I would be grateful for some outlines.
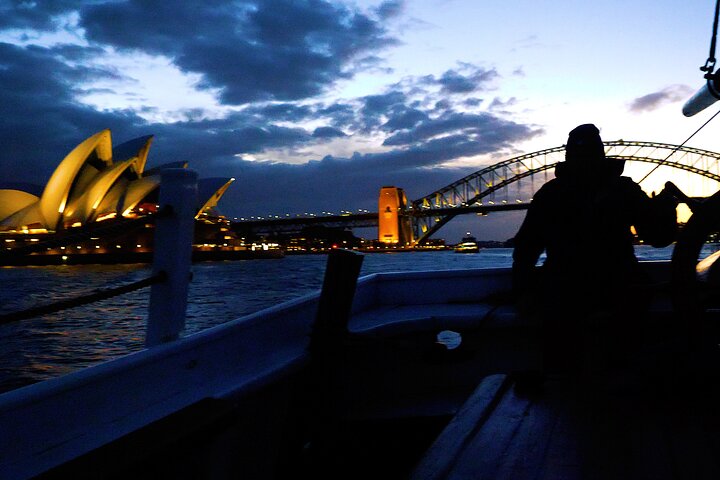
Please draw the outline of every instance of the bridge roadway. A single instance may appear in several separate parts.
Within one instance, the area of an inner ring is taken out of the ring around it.
[[[300,232],[303,228],[315,226],[334,227],[367,228],[378,226],[378,212],[369,212],[369,213],[334,215],[307,217],[290,217],[269,219],[237,221],[232,223],[232,229],[240,234],[285,233],[291,233]],[[467,214],[486,214],[494,212],[528,209],[529,203],[499,203],[501,204],[478,205],[412,210],[405,211],[405,216],[417,218],[435,216],[453,216]]]
[[[508,202],[493,204],[487,201],[516,182],[528,183],[528,188],[523,190],[523,197],[532,198],[535,187],[534,177],[539,174],[543,185],[547,180],[547,174],[565,158],[565,145],[521,155],[483,168],[421,198],[413,201],[409,210],[402,214],[412,218],[415,241],[420,245],[457,215],[471,213],[485,214],[494,211],[526,209],[527,203],[511,203],[505,190],[504,195]],[[684,172],[704,180],[714,181],[712,192],[720,182],[720,153],[684,146],[650,142],[618,140],[604,143],[606,157],[634,166],[638,175],[644,174],[643,180],[662,166]],[[281,218],[261,220],[242,221],[233,224],[233,228],[240,233],[288,232],[299,231],[303,228],[313,226],[356,227],[375,227],[378,223],[378,213],[365,213],[334,216]],[[655,164],[649,171],[645,164]]]

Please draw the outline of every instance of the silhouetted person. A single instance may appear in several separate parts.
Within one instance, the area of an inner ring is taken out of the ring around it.
[[[619,329],[617,342],[632,339],[634,314],[638,312],[640,299],[627,290],[631,285],[645,282],[646,278],[634,253],[631,225],[644,242],[657,247],[667,246],[674,240],[677,228],[675,198],[665,190],[655,197],[649,198],[631,178],[622,176],[623,161],[605,158],[604,147],[597,128],[591,124],[583,124],[572,130],[567,141],[565,162],[558,163],[554,178],[537,191],[515,239],[513,258],[513,279],[521,310],[533,309],[543,317],[546,348],[546,367],[551,370],[578,367],[580,360],[580,345],[583,323],[591,312],[606,312]],[[544,250],[547,259],[538,271],[535,266]]]

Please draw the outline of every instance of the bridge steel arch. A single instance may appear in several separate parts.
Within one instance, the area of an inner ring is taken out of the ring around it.
[[[413,201],[407,214],[412,215],[416,244],[422,244],[433,234],[459,214],[447,213],[447,209],[482,204],[483,199],[508,186],[525,178],[547,171],[555,167],[557,163],[564,160],[565,145],[526,154],[506,160],[479,170],[417,200]],[[659,165],[666,165],[673,168],[686,171],[720,183],[720,153],[689,147],[661,143],[617,140],[604,142],[606,157],[633,162],[644,162]],[[443,210],[443,214],[433,215],[433,210]]]

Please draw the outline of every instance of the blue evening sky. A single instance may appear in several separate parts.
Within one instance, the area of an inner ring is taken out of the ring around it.
[[[681,106],[703,82],[699,68],[708,55],[715,2],[707,0],[663,1],[495,1],[451,0],[327,2],[323,0],[159,1],[0,1],[0,109],[4,109],[0,126],[0,174],[2,178],[43,184],[62,157],[76,144],[97,131],[110,127],[116,144],[145,134],[156,134],[148,165],[184,159],[203,176],[237,177],[219,206],[229,217],[346,210],[375,209],[379,187],[391,184],[403,187],[411,200],[420,197],[482,167],[516,155],[564,144],[568,131],[580,123],[596,123],[604,138],[680,143],[717,110],[717,106],[692,118],[682,117]],[[439,233],[453,243],[468,228],[480,238],[504,240],[512,236],[523,214],[504,214],[466,220]],[[720,151],[719,123],[712,123],[688,145]]]

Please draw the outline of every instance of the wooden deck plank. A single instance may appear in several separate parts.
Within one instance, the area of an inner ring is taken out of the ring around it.
[[[502,458],[495,476],[498,480],[515,480],[521,478],[533,478],[538,473],[543,471],[547,462],[547,454],[551,439],[562,414],[553,403],[540,399],[528,408],[514,437],[511,446]]]
[[[720,479],[720,462],[716,451],[720,442],[719,386],[713,384],[676,384],[671,380],[661,388],[644,389],[642,384],[625,384],[604,379],[572,381],[548,381],[541,392],[530,397],[519,396],[512,386],[493,390],[494,399],[485,403],[482,415],[478,415],[473,396],[430,450],[434,460],[416,471],[415,479],[568,479],[597,480],[612,479]],[[466,414],[475,411],[474,419]],[[480,422],[472,427],[471,421]]]
[[[412,476],[412,480],[427,480],[444,477],[458,461],[457,456],[462,453],[467,442],[471,441],[476,431],[492,413],[498,400],[509,386],[508,378],[503,375],[494,375],[484,379],[479,386],[471,396],[470,401],[466,402],[455,417],[443,431],[415,470]]]
[[[509,389],[503,395],[493,412],[477,430],[475,435],[466,445],[446,478],[453,479],[473,478],[477,477],[496,478],[503,461],[509,455],[513,455],[512,451],[519,431],[531,405],[529,399],[520,399]]]
[[[546,461],[541,471],[537,472],[534,478],[541,480],[574,480],[582,478],[582,465],[578,443],[579,432],[574,412],[566,410],[563,414],[559,415],[553,428],[552,434],[548,441],[545,457]]]

